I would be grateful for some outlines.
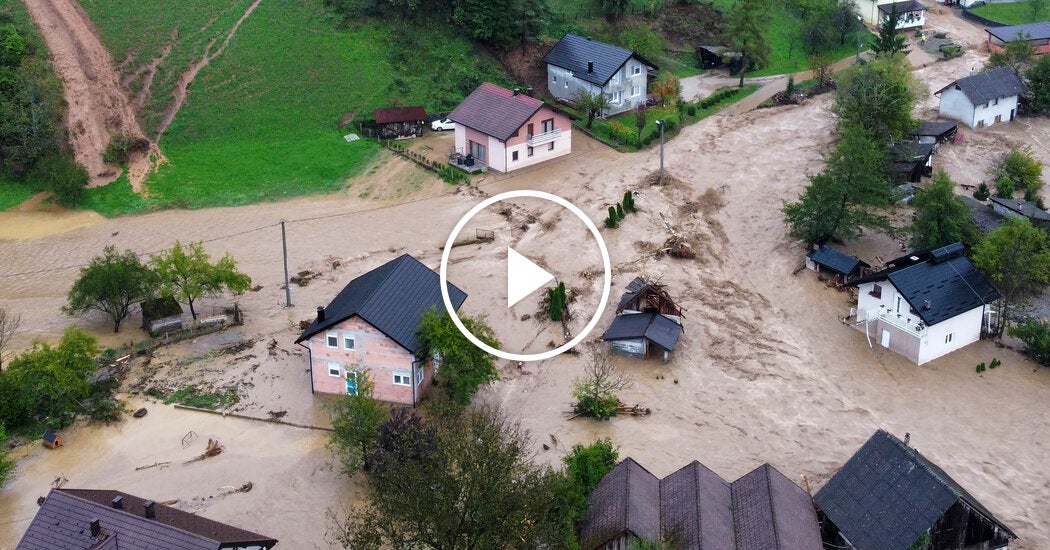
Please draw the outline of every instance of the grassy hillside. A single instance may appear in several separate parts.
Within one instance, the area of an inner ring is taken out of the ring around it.
[[[1045,21],[1050,17],[1050,13],[1044,13],[1042,17],[1036,18],[1031,17],[1029,1],[1023,0],[1018,2],[986,4],[970,10],[974,13],[983,17],[1008,25],[1014,25],[1031,23]]]
[[[396,23],[369,22],[352,29],[340,28],[339,20],[323,9],[318,0],[289,0],[282,2],[262,2],[240,28],[224,53],[201,71],[189,89],[188,100],[160,142],[169,162],[147,181],[150,206],[202,207],[216,205],[235,205],[340,189],[345,179],[365,167],[378,152],[378,146],[370,141],[345,142],[339,123],[347,113],[368,119],[374,107],[422,103],[431,111],[447,111],[483,80],[507,83],[495,63],[480,55],[468,41],[444,35],[440,27],[429,28],[424,41],[417,29],[400,28]],[[164,48],[176,36],[170,57],[160,65],[152,103],[144,106],[142,119],[159,120],[178,75],[191,60],[199,58],[209,39],[226,35],[249,1],[191,2],[174,11],[165,0],[141,0],[132,11],[119,0],[93,0],[85,4],[117,61],[134,56],[136,62],[123,64],[122,73],[132,75],[145,59]],[[141,209],[147,205],[135,201],[128,187],[92,194],[111,213]],[[126,32],[144,25],[148,32]],[[128,203],[120,207],[122,195]]]

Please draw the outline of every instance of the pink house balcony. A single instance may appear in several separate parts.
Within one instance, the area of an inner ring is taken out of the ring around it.
[[[556,129],[546,132],[530,136],[527,140],[527,145],[533,147],[553,141],[561,136],[562,129]]]

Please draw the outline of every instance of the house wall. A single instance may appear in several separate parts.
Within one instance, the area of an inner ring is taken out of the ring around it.
[[[872,26],[878,26],[882,21],[883,14],[878,9],[879,5],[894,3],[893,0],[854,0],[858,15],[862,17],[865,23]],[[901,29],[921,27],[925,22],[925,12],[909,12],[916,15],[913,19],[909,21],[907,13],[901,13],[901,17],[897,28]]]
[[[572,128],[571,121],[567,116],[548,107],[543,107],[524,124],[516,136],[511,137],[505,144],[505,152],[503,162],[505,167],[503,171],[507,172],[533,165],[571,153],[571,146]],[[553,139],[542,136],[542,121],[554,118],[554,129],[560,133]],[[534,128],[534,136],[540,136],[531,147],[527,130],[530,123]],[[518,159],[514,160],[514,152],[518,152]],[[532,156],[528,155],[530,146],[532,150]]]
[[[979,307],[932,326],[930,326],[919,355],[918,364],[922,364],[942,356],[979,340],[982,326],[984,307]],[[952,337],[950,342],[945,341],[949,333]]]
[[[603,88],[582,80],[573,75],[571,71],[548,64],[548,90],[551,95],[564,101],[573,102],[581,91],[592,95],[600,91],[611,98],[620,97],[619,101],[610,105],[609,109],[603,112],[603,116],[610,116],[644,106],[647,92],[648,67],[632,55]]]
[[[647,347],[648,341],[643,338],[631,340],[622,340],[610,341],[611,350],[614,354],[634,358],[646,358],[647,354]]]
[[[990,33],[987,33],[986,42],[988,47],[991,52],[1004,52],[1007,43],[995,37]],[[1030,40],[1035,50],[1034,55],[1040,55],[1050,53],[1050,40],[1044,39],[1038,40]]]
[[[915,29],[924,26],[925,22],[925,10],[919,10],[921,11],[905,12],[901,13],[898,22],[897,29],[901,30],[908,29]],[[889,16],[883,13],[882,18],[882,22],[888,20]]]
[[[1017,95],[992,101],[982,105],[974,106],[962,91],[952,86],[941,93],[939,111],[942,116],[957,120],[973,129],[985,126],[990,126],[996,123],[996,116],[1000,117],[1000,122],[1008,122],[1016,116],[1018,100]]]
[[[992,202],[993,211],[1001,216],[1005,217],[1018,218],[1024,217],[1023,215],[1015,211],[1005,207],[998,203]]]
[[[411,385],[398,385],[394,383],[394,374],[412,377],[415,358],[410,352],[359,317],[355,316],[327,330],[315,335],[308,340],[311,360],[311,373],[314,391],[318,393],[345,394],[347,372],[368,372],[373,384],[373,397],[382,401],[404,404],[413,404],[413,389]],[[423,390],[429,387],[433,379],[433,369],[427,365],[416,370],[416,402],[422,396]],[[329,334],[337,335],[337,346],[333,348],[328,346],[327,338]],[[354,338],[354,350],[345,348],[344,336]],[[329,373],[329,364],[338,365],[339,375],[333,375]],[[417,376],[420,369],[423,374],[422,380]]]

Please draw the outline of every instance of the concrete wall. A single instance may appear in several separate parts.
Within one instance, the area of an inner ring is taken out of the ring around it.
[[[421,395],[422,390],[429,387],[433,377],[433,369],[428,365],[424,367],[417,366],[413,374],[414,356],[398,344],[360,318],[356,316],[320,333],[307,340],[312,360],[311,367],[314,389],[318,393],[345,394],[347,371],[368,372],[374,385],[373,396],[379,400],[404,404],[413,404],[413,389],[411,385],[399,385],[394,383],[394,374],[416,380],[416,402]],[[327,339],[329,335],[337,336],[337,347],[329,347]],[[346,349],[344,337],[351,337],[354,341],[354,349]],[[329,374],[329,364],[338,367],[338,375]],[[419,371],[423,373],[422,380],[418,375]]]
[[[1016,116],[1018,100],[1017,96],[994,100],[986,104],[974,106],[962,91],[950,86],[941,93],[939,111],[942,116],[958,121],[973,129],[996,124],[996,117],[999,116],[999,122],[1009,122]]]

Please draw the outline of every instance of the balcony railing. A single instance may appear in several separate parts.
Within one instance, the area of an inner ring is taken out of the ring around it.
[[[889,310],[880,308],[871,312],[886,322],[908,333],[918,337],[924,336],[929,328],[921,321],[913,323],[908,321],[908,317],[903,315],[899,315]]]
[[[529,136],[526,143],[530,146],[534,146],[544,144],[554,140],[560,137],[561,129],[553,129],[553,130]]]

